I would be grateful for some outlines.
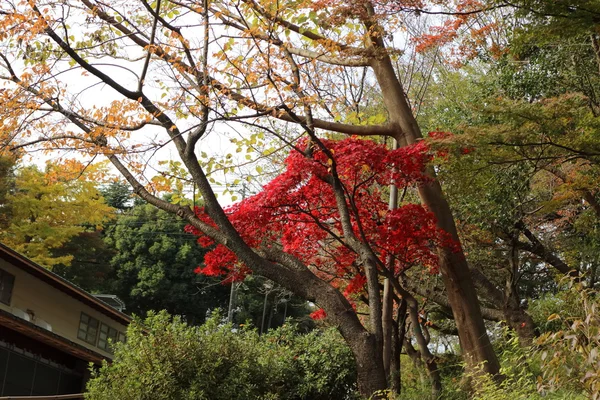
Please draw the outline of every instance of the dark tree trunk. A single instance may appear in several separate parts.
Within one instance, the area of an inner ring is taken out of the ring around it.
[[[535,323],[530,315],[522,309],[518,307],[512,308],[508,305],[504,311],[505,318],[507,323],[516,333],[519,339],[519,343],[524,346],[528,346],[532,344],[535,336]]]
[[[383,392],[387,389],[387,385],[385,373],[382,369],[383,363],[381,351],[377,349],[377,342],[375,336],[371,334],[366,334],[355,338],[346,338],[354,354],[357,368],[357,379],[358,389],[361,395],[374,399],[386,398]]]
[[[386,375],[386,376],[390,376],[390,372],[392,356],[392,349],[394,337],[393,333],[394,329],[393,308],[394,303],[392,286],[389,279],[385,279],[384,283],[382,316],[383,336],[383,363]]]
[[[404,340],[406,328],[407,306],[407,301],[402,300],[398,308],[397,315],[393,325],[393,336],[391,352],[391,357],[389,378],[390,382],[389,385],[393,392],[397,393],[401,392],[401,358],[402,345]]]
[[[507,323],[517,334],[519,341],[522,346],[528,346],[532,344],[534,335],[534,323],[532,319],[520,306],[520,298],[517,285],[519,274],[519,268],[520,264],[518,240],[519,233],[517,230],[513,236],[511,250],[510,269],[510,273],[506,283],[504,309],[505,319]]]

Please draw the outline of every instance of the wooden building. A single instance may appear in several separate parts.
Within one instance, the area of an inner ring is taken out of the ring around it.
[[[112,358],[110,342],[126,340],[124,333],[130,317],[103,301],[0,243],[0,396],[31,396],[82,393],[88,375],[89,363],[100,364],[103,360]]]

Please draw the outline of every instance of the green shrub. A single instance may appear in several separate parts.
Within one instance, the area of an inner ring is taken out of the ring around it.
[[[561,389],[566,389],[581,393],[585,393],[587,398],[596,399],[600,398],[600,301],[597,292],[585,288],[582,283],[571,280],[566,282],[566,289],[562,295],[570,300],[564,303],[571,305],[546,316],[546,320],[558,328],[544,333],[536,340],[542,362],[542,376],[539,382],[539,390],[552,392]]]
[[[336,330],[316,331],[303,335],[299,334],[293,326],[287,325],[260,337],[254,329],[242,328],[236,333],[229,324],[221,324],[219,315],[213,315],[204,325],[197,327],[188,326],[178,318],[162,312],[150,316],[142,323],[136,321],[131,324],[127,333],[127,343],[115,345],[115,360],[110,364],[104,363],[100,370],[92,373],[92,378],[88,384],[86,399],[92,400],[201,399],[220,400],[249,399],[349,399],[355,396],[355,369],[352,354]]]

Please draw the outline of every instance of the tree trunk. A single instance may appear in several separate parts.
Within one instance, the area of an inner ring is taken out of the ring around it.
[[[426,380],[425,376],[423,372],[424,364],[420,354],[414,347],[410,341],[410,339],[405,337],[403,342],[403,346],[407,354],[411,360],[415,368],[419,374],[420,381],[423,385]]]
[[[416,307],[416,300],[414,305],[409,303],[409,314],[411,317],[411,324],[419,349],[419,351],[427,369],[430,381],[431,387],[432,398],[437,399],[440,395],[442,390],[441,377],[434,357],[429,350],[418,320],[418,317]]]
[[[461,247],[457,252],[448,247],[439,248],[440,264],[440,270],[447,293],[459,334],[459,339],[463,355],[468,366],[472,367],[483,363],[484,370],[494,375],[499,373],[500,365],[489,340],[481,312],[479,303],[466,259]],[[437,180],[419,188],[419,192],[422,202],[436,215],[438,227],[449,233],[455,242],[460,244],[452,213],[447,202],[443,196],[440,185]]]
[[[432,392],[432,398],[437,399],[441,393],[442,389],[441,378],[435,358],[428,348],[428,343],[425,337],[419,320],[418,309],[418,304],[415,298],[407,291],[399,285],[394,284],[394,287],[398,293],[402,296],[403,301],[407,304],[408,314],[410,321],[413,335],[417,342],[422,360],[425,364],[430,380]]]
[[[504,311],[505,319],[507,323],[516,333],[519,339],[519,343],[523,346],[530,346],[533,342],[535,335],[535,324],[531,316],[525,311],[519,307],[512,307],[508,304]]]
[[[537,256],[546,263],[552,266],[563,274],[574,278],[578,280],[580,279],[580,272],[576,268],[572,268],[546,247],[524,223],[523,221],[519,221],[515,226],[519,230],[526,236],[530,243],[530,244],[519,242],[518,247]]]
[[[382,367],[383,365],[382,354],[377,345],[377,340],[373,334],[365,334],[354,338],[345,338],[354,353],[357,370],[357,381],[358,389],[362,396],[372,399],[382,399],[386,398],[383,392],[387,389],[387,382],[385,374]]]
[[[394,323],[393,314],[393,310],[394,300],[392,295],[393,291],[391,283],[389,279],[385,279],[384,283],[382,316],[383,336],[383,363],[386,376],[390,376],[390,368],[392,356],[393,336],[393,327]]]
[[[393,392],[399,394],[401,391],[401,357],[402,345],[404,340],[406,329],[407,303],[406,300],[402,300],[398,308],[396,319],[393,324],[393,335],[389,378],[390,382],[389,385]]]
[[[449,247],[441,247],[438,252],[440,259],[440,270],[458,330],[461,347],[467,366],[472,367],[482,363],[485,371],[494,375],[499,373],[499,363],[489,340],[467,262],[461,248],[457,251]],[[371,65],[380,86],[391,123],[397,126],[397,139],[400,144],[413,144],[422,138],[419,126],[413,115],[406,99],[404,91],[388,55],[385,54],[373,60]],[[449,234],[456,243],[460,243],[452,213],[433,170],[429,168],[428,173],[432,181],[419,187],[419,194],[422,202],[437,218],[437,226]],[[375,33],[371,39],[373,46],[379,50],[384,50],[383,42]]]
[[[390,367],[392,355],[392,351],[394,336],[394,327],[393,308],[394,304],[392,284],[389,277],[384,280],[383,303],[382,317],[383,333],[383,358],[384,368],[386,372],[386,376],[390,377]],[[393,181],[390,185],[390,190],[388,208],[391,211],[397,209],[398,203],[398,189]],[[386,266],[392,275],[394,275],[394,261],[393,257],[388,257],[386,264]],[[398,149],[399,145],[398,141],[394,139],[392,145],[392,149],[394,150]]]

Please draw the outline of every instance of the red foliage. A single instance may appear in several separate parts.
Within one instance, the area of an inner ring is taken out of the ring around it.
[[[452,143],[452,139],[454,136],[451,132],[437,131],[433,131],[428,133],[428,137],[433,141],[443,146],[436,149],[435,153],[436,157],[446,159],[449,157],[451,148],[447,145]],[[455,153],[462,155],[466,155],[476,150],[473,147],[469,146],[467,147],[459,147]]]
[[[345,200],[351,214],[351,224],[356,236],[369,244],[384,265],[389,255],[395,258],[394,269],[396,273],[414,265],[421,265],[436,273],[438,261],[435,249],[436,245],[451,243],[448,235],[436,227],[434,215],[418,204],[406,204],[393,211],[388,211],[387,187],[392,181],[401,187],[426,183],[425,166],[432,158],[427,145],[424,140],[412,146],[390,151],[383,145],[367,140],[349,138],[341,141],[323,140],[323,144],[335,158],[331,161],[325,152],[315,145],[310,158],[299,151],[292,151],[285,162],[286,170],[265,186],[262,192],[230,207],[226,211],[232,223],[251,247],[268,246],[277,243],[312,269],[315,274],[338,288],[344,288],[344,295],[349,296],[363,292],[366,281],[358,255],[347,246],[342,232],[341,219],[331,181],[333,166],[344,186]],[[215,246],[194,228],[187,227],[186,231],[199,235],[199,243],[213,248],[205,255],[204,266],[199,272],[208,275],[226,275],[226,281],[241,279],[250,272],[249,268],[240,264],[233,253],[221,245]],[[203,221],[213,225],[201,208],[196,213]],[[309,143],[305,141],[299,145],[299,150],[304,151]]]
[[[506,44],[498,40],[498,34],[507,29],[506,25],[501,19],[493,20],[486,18],[481,18],[481,11],[485,10],[490,5],[478,0],[457,0],[451,1],[429,0],[424,8],[429,11],[445,11],[446,19],[440,19],[438,24],[429,28],[429,32],[412,39],[415,44],[415,50],[420,53],[434,48],[439,51],[447,64],[457,68],[463,66],[465,61],[475,58],[483,53],[497,58],[506,52]]]
[[[326,313],[323,309],[319,309],[310,314],[310,317],[314,320],[321,320],[327,317]]]
[[[361,274],[357,274],[354,278],[352,278],[346,287],[344,291],[344,296],[348,296],[352,294],[362,292],[363,288],[367,281],[365,276]]]
[[[458,29],[466,22],[462,19],[446,20],[441,26],[436,26],[431,28],[431,34],[425,34],[413,40],[417,43],[415,49],[418,52],[423,52],[431,48],[438,46],[442,46],[455,40],[458,35]]]

